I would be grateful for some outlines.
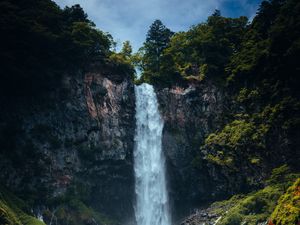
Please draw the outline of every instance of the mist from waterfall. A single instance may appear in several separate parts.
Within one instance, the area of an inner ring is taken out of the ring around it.
[[[135,142],[134,159],[135,181],[136,202],[135,209],[135,216],[137,225],[171,225],[171,220],[169,212],[168,199],[165,170],[165,159],[162,150],[162,139],[163,121],[159,112],[157,98],[153,86],[146,84],[142,84],[138,86],[135,86],[136,102],[136,127]]]

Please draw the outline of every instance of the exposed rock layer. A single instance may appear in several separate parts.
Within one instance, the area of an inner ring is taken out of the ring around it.
[[[133,163],[132,158],[135,123],[135,106],[134,87],[130,77],[98,72],[93,73],[87,73],[83,76],[79,74],[70,76],[65,76],[62,82],[62,87],[46,95],[31,99],[20,99],[16,102],[1,101],[1,110],[0,127],[1,137],[0,160],[1,181],[12,190],[27,198],[33,198],[37,204],[45,204],[44,200],[62,196],[69,190],[73,190],[73,194],[81,198],[98,210],[120,218],[132,217],[133,213],[132,205],[134,190]]]
[[[210,83],[205,84],[191,85],[186,88],[177,87],[161,89],[157,89],[158,97],[165,124],[163,134],[163,146],[167,159],[169,178],[169,183],[171,199],[174,201],[174,206],[177,216],[183,209],[188,210],[195,203],[206,201],[212,197],[212,195],[217,194],[216,187],[212,185],[212,179],[209,178],[209,170],[204,166],[205,169],[199,173],[199,169],[194,166],[195,158],[199,153],[199,149],[205,138],[208,134],[220,127],[223,119],[221,115],[224,110],[225,104],[225,99],[224,94],[221,89]]]

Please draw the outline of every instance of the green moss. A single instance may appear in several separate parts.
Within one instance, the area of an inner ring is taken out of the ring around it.
[[[253,224],[254,225],[259,222],[263,222],[267,220],[269,216],[275,207],[275,205],[282,192],[281,188],[274,186],[270,186],[256,192],[251,193],[247,195],[243,198],[236,202],[235,206],[232,207],[219,222],[220,225],[225,225],[240,224],[243,222],[249,225]]]
[[[15,225],[45,225],[45,224],[37,219],[31,215],[30,215],[28,206],[20,199],[15,196],[11,193],[7,191],[3,188],[0,188],[0,224]]]
[[[223,154],[219,154],[215,156],[211,154],[208,154],[207,156],[207,160],[214,163],[218,165],[232,167],[233,165],[233,158],[229,156],[224,156]]]
[[[300,178],[298,178],[294,184],[289,188],[288,188],[287,192],[283,194],[280,198],[276,207],[271,216],[271,220],[273,224],[278,225],[276,224],[281,225],[298,224],[300,221]]]
[[[244,198],[244,195],[242,195],[238,194],[231,197],[230,199],[216,202],[215,201],[212,205],[212,209],[213,207],[212,213],[219,215],[223,215],[232,207],[240,202],[240,200]]]
[[[271,176],[268,178],[267,183],[267,184],[272,185],[279,183],[285,182],[286,176],[290,173],[290,169],[286,164],[274,169],[273,170]]]
[[[93,224],[95,223],[101,225],[107,225],[116,224],[116,221],[108,218],[108,217],[101,213],[88,206],[82,201],[76,198],[69,199],[65,199],[67,198],[56,201],[56,206],[54,206],[55,210],[51,212],[51,211],[47,210],[43,212],[44,217],[47,222],[54,218],[58,221],[59,224],[69,224],[80,225]]]
[[[205,140],[205,144],[202,148],[208,149],[209,153],[206,157],[207,160],[213,163],[223,166],[235,167],[240,160],[249,159],[249,163],[254,164],[252,165],[261,163],[259,155],[254,152],[261,152],[260,150],[265,148],[265,138],[266,134],[269,130],[269,128],[261,124],[257,125],[256,123],[249,119],[245,116],[239,115],[239,118],[228,124],[219,132],[210,134]]]
[[[253,122],[245,120],[234,120],[234,121],[228,124],[218,133],[213,133],[208,136],[205,141],[205,145],[210,146],[222,146],[235,149],[241,146],[247,145],[250,142],[257,139],[262,138],[263,134],[262,132],[258,133],[255,125]]]
[[[265,188],[243,195],[233,195],[230,199],[214,203],[209,207],[213,209],[212,213],[222,217],[218,224],[219,225],[230,225],[239,224],[255,225],[261,222],[265,222],[271,217],[275,225],[297,224],[294,222],[299,220],[300,210],[300,183],[299,174],[293,174],[287,166],[283,165],[281,167],[274,169],[269,179]],[[292,183],[293,187],[288,188]],[[298,180],[293,184],[296,179]],[[285,192],[288,189],[286,193]]]
[[[240,103],[245,103],[249,101],[252,101],[258,98],[259,96],[259,90],[257,89],[250,90],[246,88],[242,88],[239,93],[237,97],[237,101]]]
[[[277,149],[273,145],[273,140],[288,140],[292,139],[299,128],[300,122],[299,114],[300,106],[296,99],[290,97],[286,97],[273,104],[267,104],[256,113],[239,113],[234,115],[234,120],[228,123],[219,131],[208,135],[202,148],[207,150],[208,154],[205,157],[211,162],[223,166],[228,166],[229,163],[238,168],[239,168],[239,162],[248,158],[248,164],[255,165],[263,164],[266,158],[266,152],[270,155],[276,154]],[[240,92],[239,97],[240,101],[246,101],[250,95],[251,98],[259,95],[258,90],[250,90],[243,88]],[[219,154],[220,150],[224,153]]]
[[[249,160],[251,164],[255,165],[259,165],[261,161],[261,159],[257,157],[252,157],[254,158],[250,158]]]

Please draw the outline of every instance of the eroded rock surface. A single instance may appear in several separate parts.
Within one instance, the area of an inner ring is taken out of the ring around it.
[[[223,120],[221,116],[225,106],[225,99],[224,94],[221,89],[210,83],[203,84],[191,85],[185,88],[179,87],[160,89],[157,90],[159,102],[165,123],[163,134],[163,148],[167,158],[169,178],[169,183],[171,198],[174,202],[173,208],[177,209],[176,215],[180,214],[181,209],[190,209],[194,203],[211,199],[211,196],[215,194],[215,187],[211,186],[212,184],[209,174],[208,168],[204,165],[200,172],[194,164],[200,164],[195,162],[196,158],[200,151],[200,147],[204,142],[205,137],[210,133],[220,127]]]
[[[34,99],[20,99],[16,102],[0,101],[1,107],[0,127],[1,139],[0,161],[1,181],[12,190],[21,195],[33,195],[34,200],[43,204],[45,199],[63,196],[67,190],[73,190],[72,194],[84,199],[97,209],[101,211],[120,218],[133,216],[133,208],[132,204],[134,191],[133,163],[132,158],[135,123],[135,106],[134,87],[131,79],[127,76],[111,74],[100,70],[92,73],[67,75],[63,79],[61,87],[46,95],[40,96]]]

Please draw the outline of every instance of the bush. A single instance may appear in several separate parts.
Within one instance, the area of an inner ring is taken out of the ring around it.
[[[281,196],[276,207],[271,216],[271,221],[276,225],[282,225],[299,224],[300,220],[300,178],[298,178],[294,184],[289,188],[288,189],[286,193]]]
[[[276,225],[282,225],[295,224],[299,221],[300,209],[300,183],[299,174],[295,174],[291,173],[288,167],[285,164],[284,166],[274,169],[272,174],[269,179],[268,184],[265,188],[248,194],[244,196],[234,196],[229,200],[214,204],[216,208],[224,209],[226,205],[230,205],[230,209],[222,210],[216,210],[216,213],[222,215],[222,218],[218,224],[219,225],[224,225],[241,224],[242,222],[248,225],[255,225],[260,222],[266,222],[271,215],[272,222]],[[297,180],[288,190],[284,195],[285,190],[297,179]],[[277,205],[278,198],[279,200]]]
[[[34,217],[29,212],[29,207],[20,199],[15,196],[11,193],[7,191],[2,187],[0,187],[0,224],[11,225],[45,225],[45,224]]]

